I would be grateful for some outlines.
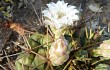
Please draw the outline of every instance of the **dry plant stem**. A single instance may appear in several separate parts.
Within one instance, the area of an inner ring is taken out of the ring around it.
[[[44,20],[44,19],[41,13],[41,21],[45,21]],[[44,22],[42,22],[42,25],[45,25]],[[41,11],[43,11],[42,8],[41,6]]]
[[[25,44],[29,47],[27,48],[31,49],[31,47],[25,35],[23,35],[23,37]]]
[[[35,8],[32,3],[32,7],[39,21],[42,26],[43,24],[40,19],[36,10],[35,9]]]
[[[47,40],[47,58],[49,58],[49,51],[48,42],[48,38]],[[47,39],[48,37],[48,33],[49,35],[48,31],[49,29],[47,25]]]
[[[29,50],[29,49],[21,45],[20,45],[17,43],[13,41],[12,41],[15,45],[19,46],[21,49],[25,50]]]
[[[87,70],[88,70],[88,66],[86,65],[87,63],[87,61],[84,61],[85,64],[84,65],[86,69]]]
[[[17,58],[14,62],[17,60],[18,60],[25,56],[25,55],[22,56]],[[25,51],[22,52],[27,53]],[[22,54],[21,52],[20,54]]]
[[[27,32],[31,34],[32,34],[36,33],[31,31],[26,30],[23,31]]]
[[[1,65],[0,66],[3,70],[9,70],[7,69]]]
[[[40,45],[38,46],[35,47],[31,49],[33,50],[36,49],[42,46],[43,45]]]
[[[104,60],[99,60],[95,62],[90,65],[94,65],[101,61],[102,61]]]
[[[64,70],[66,70],[67,66],[73,61],[71,60],[70,60],[63,69]]]
[[[23,35],[22,37],[26,46],[26,48],[28,48],[29,49],[25,38],[24,37]]]
[[[86,22],[93,17],[96,13],[96,12],[92,14],[94,15],[92,15],[88,18],[85,20],[80,23],[82,23]]]
[[[31,22],[26,18],[24,17],[23,16],[24,20],[26,20],[27,23],[32,26]]]
[[[35,68],[40,66],[46,62],[42,63],[35,67]]]
[[[49,45],[48,38],[47,41],[47,58],[49,58],[49,48],[48,43]],[[51,70],[55,70],[54,69],[50,61],[48,61],[48,63],[50,66]],[[49,28],[47,25],[47,38],[49,34],[49,32],[48,34]]]
[[[48,30],[52,37],[54,37],[54,35],[48,26]]]
[[[72,60],[70,64],[71,67],[72,65],[72,70],[77,70],[74,65],[73,60]]]
[[[33,48],[32,47],[32,51],[34,49],[36,49],[42,46],[48,44],[46,43],[45,44],[37,46]],[[48,43],[52,43],[53,41],[49,42]],[[48,46],[49,45],[47,45],[47,46]]]
[[[35,52],[30,50],[31,49],[25,48],[25,47],[14,42],[13,43],[17,45],[24,50],[28,50],[32,53],[35,54],[43,59],[46,59],[44,60],[48,59],[43,56]]]
[[[98,63],[102,61],[105,61],[105,59],[100,59],[102,60],[99,60],[95,62],[94,62],[90,65],[94,65],[93,66]],[[106,59],[109,60],[110,60],[110,59]]]
[[[23,31],[30,33],[31,34],[32,34],[38,31],[34,28],[35,32],[30,31],[26,30]],[[30,23],[28,19],[27,21],[27,19],[23,17],[24,19],[24,21],[25,19],[27,23],[31,26],[32,26],[31,21]]]
[[[3,58],[15,56],[21,54],[21,52],[19,53],[14,54],[1,57],[0,58],[3,59]],[[23,51],[23,53],[24,53],[24,52]]]
[[[7,57],[6,57],[7,59],[8,63],[8,67],[9,66],[11,70],[14,70],[15,69],[13,64],[11,62],[9,58]],[[5,55],[7,56],[7,54],[5,50],[4,49]]]
[[[45,70],[49,70],[49,64],[48,62]]]
[[[48,61],[46,60],[48,59],[43,56],[33,51],[30,52],[36,55],[42,59],[46,61]]]
[[[95,46],[96,45],[98,45],[102,43],[103,42],[99,42],[92,44],[79,48],[73,51],[75,52],[79,50],[87,49]]]
[[[83,21],[80,23],[86,22],[94,16],[97,12],[94,13],[88,18],[84,21]],[[102,9],[104,7],[99,8]]]
[[[80,49],[86,49],[96,46],[94,45],[98,45],[102,43],[103,42],[96,42],[96,43],[85,46],[82,48]]]
[[[96,43],[85,46],[79,48],[74,50],[74,52],[78,52],[77,51],[86,49],[96,46],[94,45],[98,45],[102,43],[103,42],[96,42]],[[73,55],[70,57],[73,58],[75,56]],[[87,58],[86,60],[92,60],[88,58]],[[77,60],[78,60],[78,59],[77,58]]]
[[[48,63],[50,66],[51,70],[54,70],[53,65],[52,67],[51,61],[48,61]]]

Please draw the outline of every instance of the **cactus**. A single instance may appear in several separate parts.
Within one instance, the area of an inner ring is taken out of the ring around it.
[[[31,47],[31,51],[35,52],[35,53],[40,55],[36,55],[30,52],[28,53],[21,53],[18,57],[18,58],[15,63],[16,67],[16,70],[23,70],[23,68],[26,70],[31,70],[35,68],[39,69],[39,70],[43,69],[41,70],[45,70],[44,66],[46,61],[46,59],[43,59],[46,58],[46,54],[45,50],[46,52],[46,47],[49,46],[53,39],[52,40],[51,36],[47,35],[49,36],[45,35],[44,35],[37,33],[36,33],[32,35],[28,40]],[[50,42],[48,45],[45,43]],[[39,57],[41,56],[44,57],[44,58]],[[36,47],[38,48],[35,48]]]

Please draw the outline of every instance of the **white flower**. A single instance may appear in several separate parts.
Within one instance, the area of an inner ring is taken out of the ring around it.
[[[73,24],[73,22],[79,20],[79,16],[76,14],[80,12],[75,8],[77,7],[69,5],[67,4],[69,3],[66,3],[63,1],[58,1],[56,4],[52,2],[46,5],[49,7],[45,10],[43,11],[42,12],[45,20],[44,21],[45,24],[49,25],[54,26],[58,29],[65,26],[69,26]]]
[[[69,57],[70,49],[68,46],[67,40],[62,36],[56,40],[55,41],[52,45],[49,51],[49,56],[50,54],[49,58],[53,66],[57,66],[61,65],[66,61],[67,61]]]

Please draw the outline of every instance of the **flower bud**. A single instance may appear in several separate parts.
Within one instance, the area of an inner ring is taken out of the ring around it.
[[[95,48],[92,48],[89,50],[91,55],[95,57],[103,56],[105,59],[110,59],[110,53],[109,55],[110,51],[110,40],[105,40],[104,42],[103,40],[103,44],[102,42],[99,47]]]
[[[99,54],[104,57],[106,58],[110,58],[110,53],[109,55],[110,51],[110,40],[105,40],[107,41],[103,41],[102,45],[101,43],[98,51],[98,55]]]
[[[51,61],[53,66],[57,66],[61,65],[66,61],[68,60],[70,51],[69,50],[68,44],[66,39],[62,36],[60,38],[56,39],[54,43],[52,45],[49,51],[49,53],[50,57],[49,55],[50,61]]]

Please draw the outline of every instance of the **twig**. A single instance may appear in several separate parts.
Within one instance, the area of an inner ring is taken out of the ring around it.
[[[43,56],[33,51],[30,52],[34,54],[35,54],[39,57],[41,57],[41,59],[48,61],[46,60],[48,59]]]
[[[32,50],[40,47],[47,44],[47,43],[41,45],[40,45],[33,48],[32,49]],[[48,43],[52,43],[53,41],[49,42]],[[32,40],[34,41],[33,38]],[[35,40],[35,42],[36,42],[36,41]]]
[[[80,23],[86,22],[94,16],[97,12],[93,13],[90,17]],[[99,8],[102,9],[104,7]]]
[[[8,57],[6,57],[7,59],[8,63],[8,67],[9,66],[11,70],[14,70],[14,65],[13,65]],[[5,50],[4,51],[6,56],[7,56],[7,54]]]
[[[1,57],[0,58],[3,59],[3,58],[15,56],[20,54],[22,53],[17,53],[15,54],[9,55]]]
[[[29,47],[27,48],[31,49],[31,47],[25,35],[23,35],[23,37],[25,44]]]
[[[3,70],[9,70],[7,69],[1,65],[0,66]]]
[[[38,20],[42,26],[42,23],[38,15],[37,11],[36,11],[34,6],[33,5],[32,3],[32,7],[38,19]]]
[[[49,70],[49,63],[48,63],[45,70]]]
[[[40,66],[46,62],[44,62],[40,64],[35,67],[35,68]],[[34,70],[34,68],[32,69]],[[45,70],[46,70],[46,69],[45,68]]]
[[[13,43],[17,45],[24,50],[28,50],[32,53],[35,54],[40,57],[44,59],[48,59],[46,58],[43,56],[42,56],[39,54],[33,51],[28,49],[29,48],[25,48],[25,47],[14,42]]]
[[[27,32],[31,34],[32,34],[36,33],[28,30],[25,30],[23,31]]]
[[[50,61],[48,61],[48,63],[50,66],[51,70],[55,70],[54,69]]]
[[[83,49],[87,49],[93,47],[95,45],[101,44],[103,42],[96,42],[98,43],[91,44],[84,47],[79,48],[73,51],[75,52],[82,49],[83,51]]]
[[[63,69],[64,70],[66,70],[67,66],[71,63],[71,60],[70,60]]]
[[[94,65],[98,63],[106,60],[110,60],[110,59],[102,59],[97,61],[92,63],[91,65]]]
[[[47,52],[47,58],[49,58],[49,48],[47,45]],[[47,37],[48,38],[48,31],[49,29],[47,25],[47,27]],[[49,44],[48,40],[47,38],[47,44],[48,45]]]

